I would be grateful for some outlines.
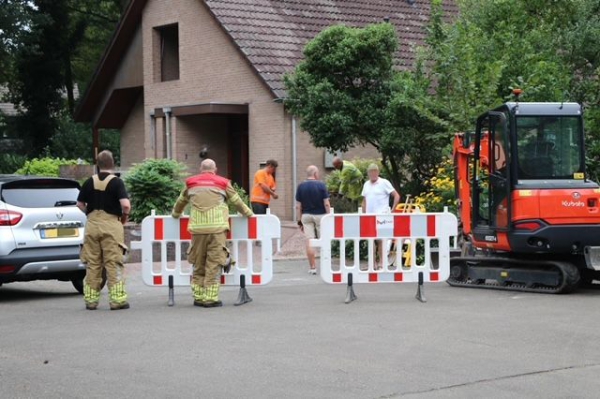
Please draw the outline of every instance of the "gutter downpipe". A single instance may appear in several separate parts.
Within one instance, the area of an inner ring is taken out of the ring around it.
[[[150,141],[152,153],[152,155],[155,159],[157,157],[156,150],[156,146],[157,142],[156,137],[156,121],[155,112],[153,109],[150,113]]]
[[[166,106],[163,110],[163,111],[165,115],[166,128],[165,136],[166,134],[166,154],[168,160],[172,159],[172,154],[171,131],[171,108]]]
[[[295,202],[295,193],[297,186],[297,126],[296,117],[292,115],[292,186],[293,184],[292,191],[293,195],[292,199],[293,215],[293,220],[296,221],[297,219],[297,212]]]
[[[293,220],[296,221],[297,219],[297,214],[295,201],[295,197],[297,185],[297,121],[295,116],[291,114],[292,118],[292,186],[292,210]],[[286,114],[285,105],[286,97],[278,97],[272,101],[283,105],[283,110],[284,120]]]

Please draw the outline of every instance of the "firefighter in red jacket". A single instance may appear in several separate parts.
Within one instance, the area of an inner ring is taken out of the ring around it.
[[[229,218],[228,203],[235,205],[239,212],[247,217],[254,214],[236,192],[229,180],[217,175],[216,163],[211,159],[205,159],[200,165],[200,174],[191,177],[186,180],[186,186],[182,191],[175,204],[172,213],[173,218],[179,218],[187,204],[191,203],[190,216],[188,230],[192,235],[192,242],[188,252],[188,260],[193,266],[193,274],[191,286],[194,299],[194,305],[202,307],[217,307],[222,306],[219,295],[221,268],[228,266],[229,258],[229,252],[226,246],[226,234],[229,229]]]

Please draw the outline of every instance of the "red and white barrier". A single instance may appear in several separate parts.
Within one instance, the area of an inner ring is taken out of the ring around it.
[[[191,242],[191,235],[188,231],[189,216],[183,216],[177,220],[169,216],[152,214],[142,221],[141,232],[141,241],[131,242],[131,249],[142,251],[142,276],[145,284],[151,286],[190,286],[192,273],[192,266],[187,262],[186,257],[182,250],[182,243]],[[279,219],[272,214],[253,216],[249,218],[237,215],[229,217],[230,229],[227,235],[228,243],[232,259],[235,264],[228,273],[221,274],[221,284],[227,286],[240,286],[244,289],[245,285],[264,285],[269,283],[273,276],[273,240],[281,239],[281,228]],[[174,260],[168,261],[168,246],[174,246]],[[160,245],[160,259],[154,259],[154,249],[155,245]],[[253,254],[255,249],[260,251],[259,263],[255,264]],[[242,257],[240,253],[241,244],[245,244],[246,254]],[[256,241],[260,241],[260,247],[253,247]]]
[[[450,275],[450,250],[454,248],[458,231],[458,225],[456,216],[448,212],[437,213],[363,214],[330,214],[323,217],[321,223],[320,239],[311,240],[311,246],[320,248],[320,276],[328,284],[349,284],[347,303],[355,298],[352,288],[352,283],[396,283],[419,282],[418,299],[425,301],[421,292],[423,282],[444,282]],[[359,245],[361,240],[368,240],[368,259],[366,265],[360,263]],[[382,241],[381,270],[376,269],[375,248],[376,240]],[[352,241],[354,246],[354,256],[349,265],[345,251],[345,241]],[[396,245],[396,260],[393,265],[388,264],[391,241]],[[339,242],[339,259],[332,259],[332,244],[335,240]],[[433,262],[432,252],[437,252],[438,262]],[[405,257],[409,259],[408,265],[404,261]]]

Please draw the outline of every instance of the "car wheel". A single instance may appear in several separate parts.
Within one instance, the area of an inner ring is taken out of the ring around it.
[[[79,276],[71,279],[72,284],[75,289],[80,293],[78,294],[83,294],[84,288],[84,277],[80,276]]]
[[[83,294],[84,290],[84,286],[85,272],[81,272],[83,273],[80,273],[75,277],[71,279],[71,281],[74,287],[79,293],[79,294]],[[106,269],[103,269],[102,274],[102,280],[100,288],[101,289],[106,285],[107,279]]]

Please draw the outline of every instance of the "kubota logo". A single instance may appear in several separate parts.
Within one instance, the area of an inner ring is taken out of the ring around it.
[[[566,200],[562,201],[562,206],[567,207],[585,207],[585,203],[582,201],[569,201]]]

